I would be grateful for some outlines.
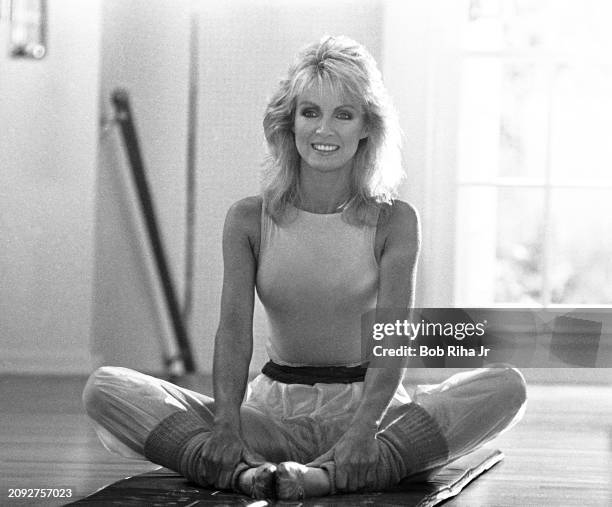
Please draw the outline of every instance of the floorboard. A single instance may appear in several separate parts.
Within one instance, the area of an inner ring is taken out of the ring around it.
[[[528,407],[522,422],[495,441],[494,445],[504,451],[506,459],[468,487],[456,498],[444,503],[449,507],[498,506],[612,506],[612,386],[579,385],[530,385]],[[8,499],[8,488],[71,488],[73,500],[83,497],[116,480],[154,469],[156,465],[146,462],[131,461],[108,453],[98,441],[81,408],[80,395],[85,379],[81,377],[48,377],[0,376],[0,505],[64,505],[68,500]]]

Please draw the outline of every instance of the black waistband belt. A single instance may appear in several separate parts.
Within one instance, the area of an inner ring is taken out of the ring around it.
[[[296,367],[280,365],[268,360],[261,372],[273,380],[288,384],[302,384],[313,385],[317,383],[351,383],[364,381],[367,367],[362,365],[353,367],[343,367],[327,366],[323,367],[311,366]]]

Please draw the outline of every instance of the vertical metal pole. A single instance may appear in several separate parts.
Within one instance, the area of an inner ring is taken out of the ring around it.
[[[192,6],[190,25],[190,55],[188,109],[187,143],[186,192],[186,226],[185,249],[185,276],[183,306],[183,319],[188,327],[190,319],[193,301],[194,255],[195,246],[196,194],[196,173],[198,105],[199,77],[199,24],[198,11]]]
[[[116,112],[116,120],[120,126],[134,181],[136,187],[155,260],[159,274],[171,319],[173,328],[186,373],[195,373],[195,365],[187,333],[184,326],[178,302],[168,267],[167,259],[158,226],[154,207],[145,172],[138,141],[129,103],[129,97],[127,91],[119,89],[113,92],[112,99]]]

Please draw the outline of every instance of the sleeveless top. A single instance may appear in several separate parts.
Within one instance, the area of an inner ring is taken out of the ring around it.
[[[292,222],[276,225],[262,208],[261,236],[256,285],[257,292],[268,316],[269,332],[266,348],[269,357],[275,364],[291,366],[354,366],[362,363],[361,346],[361,314],[375,308],[378,289],[378,266],[374,251],[375,227],[350,225],[344,221],[341,213],[327,214],[316,214],[293,208],[298,216]]]

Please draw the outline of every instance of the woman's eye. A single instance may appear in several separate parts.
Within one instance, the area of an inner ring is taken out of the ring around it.
[[[313,118],[317,116],[316,111],[315,111],[311,109],[307,109],[302,111],[302,116],[306,117],[307,118]]]
[[[352,119],[352,115],[350,113],[346,112],[340,112],[336,115],[339,119],[348,120]]]

